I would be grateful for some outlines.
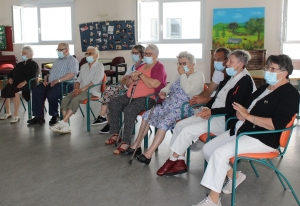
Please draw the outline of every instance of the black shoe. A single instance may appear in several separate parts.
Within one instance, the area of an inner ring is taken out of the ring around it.
[[[98,116],[96,120],[95,118],[95,120],[92,124],[92,126],[106,124],[108,122],[107,119],[107,118],[99,116]]]
[[[145,154],[140,154],[142,155],[137,155],[136,158],[139,162],[147,164],[149,164],[151,161],[152,160],[147,158],[143,155]]]
[[[108,123],[104,128],[99,131],[99,133],[103,133],[101,134],[105,133],[109,133],[110,131],[110,126]]]
[[[127,155],[132,155],[133,154],[135,149],[133,149],[129,147],[129,148],[122,153],[120,154]],[[136,155],[140,155],[142,152],[142,150],[140,146],[139,148],[137,148],[135,155],[136,157]]]
[[[56,116],[52,116],[51,120],[49,121],[49,125],[52,126],[58,122],[59,120],[59,116],[58,115]]]
[[[36,124],[40,123],[41,124],[45,123],[45,120],[39,117],[35,117],[31,119],[26,122],[30,125],[31,124]]]

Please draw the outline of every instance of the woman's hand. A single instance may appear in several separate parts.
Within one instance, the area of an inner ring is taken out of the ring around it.
[[[166,97],[166,93],[165,92],[161,92],[157,95],[159,95],[160,99],[165,99]]]
[[[8,81],[9,84],[12,84],[13,83],[13,79],[11,78],[9,78]]]
[[[180,75],[185,74],[185,69],[184,71],[183,66],[178,66],[178,72]]]
[[[206,107],[204,107],[200,112],[196,114],[196,117],[200,117],[207,120],[208,119],[210,118],[211,114],[211,109],[210,109]]]
[[[138,80],[139,76],[139,72],[135,71],[131,73],[131,77],[133,81],[134,81]]]
[[[245,121],[250,114],[249,114],[248,110],[241,105],[235,102],[232,104],[234,109],[237,111],[236,115],[239,120],[241,120]]]
[[[72,97],[76,97],[80,92],[81,94],[81,90],[79,89],[74,89],[72,95]]]

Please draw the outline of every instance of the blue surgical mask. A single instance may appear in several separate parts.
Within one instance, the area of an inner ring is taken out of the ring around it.
[[[25,61],[29,60],[28,59],[26,55],[22,55],[22,59]]]
[[[223,71],[225,67],[224,65],[223,67],[223,62],[214,61],[214,66],[215,70],[219,71]]]
[[[185,71],[185,73],[188,73],[189,72],[189,68],[187,66],[183,66],[183,68]]]
[[[94,60],[93,56],[88,56],[87,58],[86,56],[86,60],[88,63],[92,63]]]
[[[138,62],[140,60],[140,56],[138,55],[133,54],[132,56],[132,60],[135,62]]]
[[[227,75],[231,76],[235,76],[237,74],[237,70],[234,70],[234,67],[230,67],[232,68],[226,68],[226,71]]]
[[[277,74],[279,73],[268,72],[270,71],[265,71],[264,79],[265,79],[268,84],[273,86],[274,85],[281,79],[277,80]]]
[[[64,56],[63,52],[62,51],[58,51],[57,53],[59,58],[63,58]]]
[[[146,64],[152,64],[153,62],[153,58],[151,57],[144,57],[144,60]]]

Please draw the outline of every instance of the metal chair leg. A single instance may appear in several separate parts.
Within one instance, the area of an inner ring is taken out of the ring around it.
[[[26,107],[25,106],[22,98],[20,96],[20,100],[22,104],[25,111],[26,111]]]

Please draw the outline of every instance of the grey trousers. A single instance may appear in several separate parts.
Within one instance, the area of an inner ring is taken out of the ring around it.
[[[81,102],[86,99],[87,99],[87,95],[88,96],[86,91],[79,93],[76,97],[72,97],[72,94],[73,92],[68,93],[63,99],[61,104],[61,108],[63,111],[67,111],[67,109],[69,109],[74,113],[76,112],[79,107]]]
[[[132,100],[130,104],[129,103],[130,98],[125,95],[124,96],[120,96],[114,99],[109,102],[108,106],[110,113],[111,122],[110,123],[110,132],[111,134],[115,134],[119,133],[120,127],[120,123],[121,113],[123,110],[124,114],[124,129],[122,139],[123,137],[123,142],[130,145],[131,143],[131,135],[135,125],[135,120],[139,113],[145,110],[146,110],[146,97],[135,98],[133,99]],[[148,107],[148,109],[152,109],[151,108],[155,103],[154,99],[149,98]]]

